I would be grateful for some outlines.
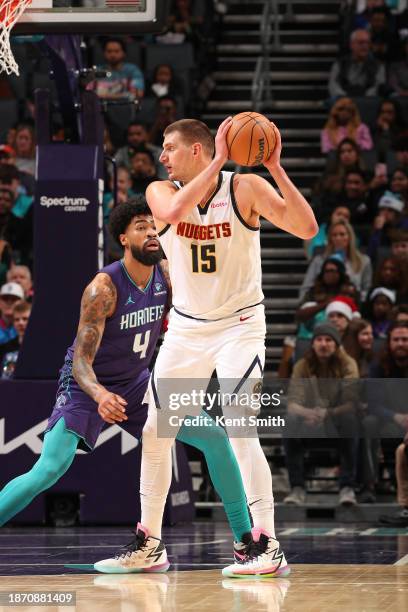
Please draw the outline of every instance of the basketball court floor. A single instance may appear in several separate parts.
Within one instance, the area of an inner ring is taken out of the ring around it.
[[[172,566],[167,574],[147,575],[106,575],[93,572],[93,561],[111,556],[132,537],[128,527],[36,528],[5,528],[0,531],[0,612],[11,609],[5,605],[7,592],[42,592],[75,593],[76,605],[44,605],[36,608],[33,603],[18,606],[19,610],[69,611],[152,612],[193,610],[198,612],[217,609],[236,612],[252,610],[274,612],[284,611],[297,612],[363,612],[367,611],[396,612],[408,610],[408,529],[388,529],[354,525],[341,527],[293,524],[281,525],[277,533],[292,568],[289,579],[223,579],[220,569],[231,562],[231,536],[225,523],[198,522],[194,524],[165,529],[164,537]]]

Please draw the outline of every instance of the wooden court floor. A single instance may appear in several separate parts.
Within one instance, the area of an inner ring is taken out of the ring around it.
[[[223,579],[219,570],[204,570],[173,572],[157,575],[106,575],[84,574],[67,575],[9,576],[0,577],[0,595],[8,591],[20,592],[35,591],[74,591],[76,595],[76,606],[43,606],[25,605],[13,608],[23,612],[70,612],[74,610],[81,612],[143,612],[226,611],[311,612],[404,612],[408,611],[408,566],[382,565],[310,565],[300,564],[295,566],[289,579],[252,580]],[[0,606],[0,612],[9,612],[12,608],[8,606]]]

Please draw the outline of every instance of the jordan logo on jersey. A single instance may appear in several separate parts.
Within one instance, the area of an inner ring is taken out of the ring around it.
[[[230,223],[228,222],[206,225],[198,225],[186,222],[179,222],[177,226],[177,235],[196,240],[205,240],[231,237],[232,232]]]
[[[130,294],[129,295],[129,296],[125,304],[125,306],[130,305],[128,304],[133,304],[135,303],[132,298]]]

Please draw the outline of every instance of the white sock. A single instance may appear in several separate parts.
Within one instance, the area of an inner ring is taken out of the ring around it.
[[[143,430],[142,445],[142,457],[140,483],[141,515],[141,524],[148,529],[151,536],[161,539],[161,530],[165,505],[172,478],[172,468],[171,449],[174,439],[157,438],[156,414],[150,414]]]
[[[275,538],[274,512],[274,501],[272,489],[272,475],[267,461],[258,438],[230,438],[230,442],[234,451],[240,470],[254,527],[261,528],[267,531],[271,536]]]

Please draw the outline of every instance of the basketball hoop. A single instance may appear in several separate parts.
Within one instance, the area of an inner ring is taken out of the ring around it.
[[[32,0],[0,0],[0,73],[5,72],[9,75],[13,73],[19,76],[19,70],[18,65],[14,59],[10,45],[10,31]]]

